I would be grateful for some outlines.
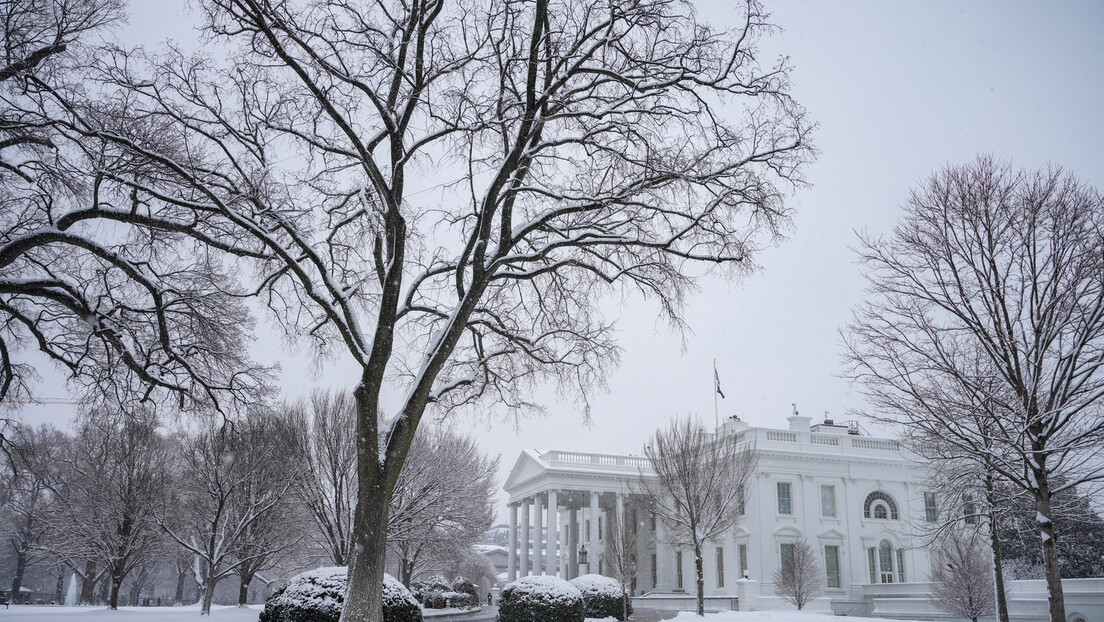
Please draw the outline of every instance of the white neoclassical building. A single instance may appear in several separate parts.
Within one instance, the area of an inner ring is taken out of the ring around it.
[[[894,440],[868,437],[829,421],[811,426],[810,418],[796,415],[788,418],[789,429],[757,428],[732,418],[716,433],[737,436],[738,441],[753,444],[759,456],[740,526],[709,546],[705,559],[705,590],[707,597],[744,597],[751,581],[760,586],[761,606],[769,606],[773,589],[769,579],[792,543],[803,539],[818,551],[825,576],[827,599],[848,600],[862,593],[862,585],[927,581],[930,565],[927,551],[914,545],[907,535],[921,521],[934,520],[939,493],[925,488],[923,474],[904,448]],[[638,508],[633,495],[640,477],[650,477],[650,463],[640,456],[594,454],[557,450],[539,452],[522,451],[504,486],[509,498],[508,579],[531,574],[550,574],[569,579],[584,573],[604,573],[602,554],[605,521],[621,516],[636,525],[638,570],[635,595],[695,593],[693,552],[673,550],[663,543],[662,526]]]

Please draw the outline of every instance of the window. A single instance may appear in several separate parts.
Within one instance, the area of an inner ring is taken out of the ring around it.
[[[791,483],[787,482],[777,482],[777,498],[778,514],[792,515]]]
[[[737,497],[738,514],[742,516],[746,515],[746,489],[741,488]]]
[[[676,588],[680,590],[684,589],[683,580],[683,556],[681,551],[677,551],[675,556],[676,574]]]
[[[906,582],[905,572],[904,555],[904,550],[899,548],[896,552],[897,558],[897,566],[898,582],[902,583]]]
[[[824,547],[824,553],[826,573],[826,587],[831,588],[840,588],[839,547],[835,545],[829,545]]]
[[[868,563],[870,584],[874,584],[877,583],[876,554],[875,548],[867,548],[868,556]]]
[[[657,560],[657,556],[654,552],[650,555],[651,567],[651,585],[654,590],[656,588],[658,575]]]
[[[894,583],[893,560],[893,548],[891,543],[887,540],[883,540],[879,545],[878,550],[878,555],[880,578],[880,583]]]
[[[650,516],[650,530],[655,533],[657,526],[657,521],[656,514],[652,513]]]
[[[938,518],[938,514],[936,502],[935,492],[924,492],[925,518],[927,522],[937,522]]]
[[[977,506],[973,496],[969,493],[963,493],[963,515],[964,519],[967,524],[978,524]]]
[[[780,561],[783,574],[789,572],[794,560],[794,543],[782,543],[780,546]]]
[[[835,486],[829,485],[822,485],[821,491],[822,517],[836,517],[837,514],[836,509]]]
[[[597,520],[598,520],[598,539],[601,540],[603,539],[603,525],[602,516],[599,516]]]
[[[725,580],[724,571],[724,551],[723,547],[716,547],[716,563],[717,583],[717,587],[720,588],[724,587]]]
[[[897,506],[893,498],[883,491],[878,490],[870,493],[866,498],[864,505],[864,518],[873,518],[899,520],[899,516]]]
[[[747,544],[739,544],[737,548],[740,578],[746,577],[749,570],[748,566],[747,551]]]
[[[588,519],[584,521],[585,523],[585,532],[587,536],[588,540],[590,537],[591,529],[590,531],[591,521]]]

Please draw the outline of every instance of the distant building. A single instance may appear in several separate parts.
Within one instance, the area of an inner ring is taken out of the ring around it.
[[[705,556],[705,593],[711,597],[744,596],[749,583],[738,581],[742,576],[758,582],[761,605],[769,607],[773,592],[771,576],[793,543],[803,538],[819,552],[829,599],[861,597],[862,585],[926,581],[930,570],[929,555],[906,536],[908,523],[934,519],[939,492],[926,489],[918,464],[897,441],[858,435],[855,430],[828,422],[811,426],[810,418],[794,414],[786,430],[752,427],[734,418],[717,431],[754,446],[759,456],[745,505],[745,517],[736,529],[711,545]],[[530,574],[554,574],[569,579],[588,572],[608,574],[600,561],[605,522],[621,515],[637,526],[638,574],[634,594],[695,594],[693,552],[673,550],[661,541],[663,525],[644,513],[633,494],[641,477],[651,477],[651,463],[644,457],[585,453],[557,450],[540,452],[522,451],[504,486],[509,498],[507,579]],[[537,544],[533,534],[545,535]],[[585,550],[587,564],[579,563]]]

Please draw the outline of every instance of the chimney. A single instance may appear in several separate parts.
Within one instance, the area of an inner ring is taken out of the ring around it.
[[[787,419],[790,431],[801,432],[809,432],[811,429],[811,417],[800,416],[795,404],[792,404],[793,410],[793,414],[789,417]]]

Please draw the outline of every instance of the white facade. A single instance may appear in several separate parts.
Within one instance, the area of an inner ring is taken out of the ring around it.
[[[819,552],[829,585],[824,595],[833,600],[857,597],[863,584],[927,581],[930,567],[927,551],[913,548],[907,533],[927,516],[925,503],[938,502],[938,496],[924,488],[922,471],[896,441],[849,434],[846,427],[824,424],[811,426],[809,417],[792,416],[787,430],[748,427],[745,423],[730,419],[719,432],[754,445],[759,457],[741,525],[705,549],[705,596],[737,596],[741,574],[761,583],[761,594],[772,595],[771,575],[779,566],[784,545],[804,539]],[[662,526],[637,509],[633,493],[640,478],[651,476],[650,463],[643,457],[556,451],[522,451],[504,486],[510,498],[508,580],[528,574],[553,574],[569,579],[588,572],[600,572],[604,522],[619,516],[636,523],[638,574],[636,594],[695,593],[693,553],[672,550],[662,542]],[[580,545],[587,551],[587,564],[579,565]]]

